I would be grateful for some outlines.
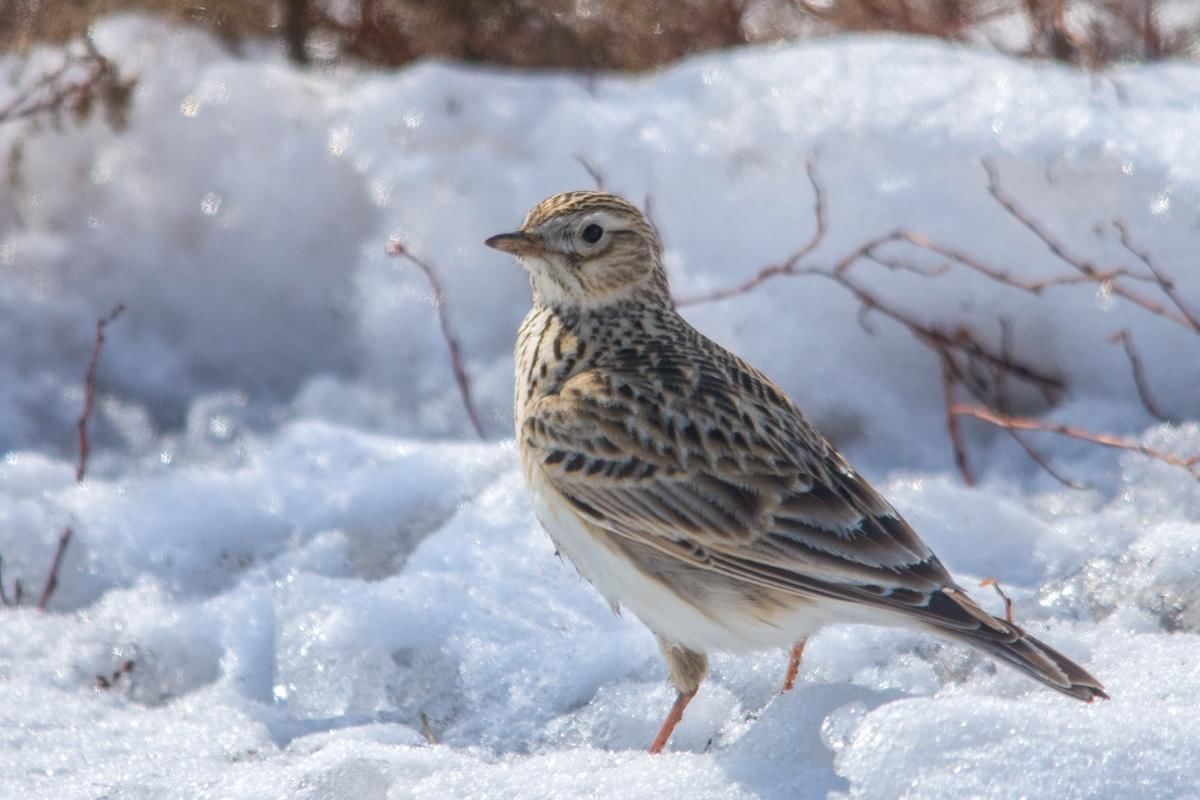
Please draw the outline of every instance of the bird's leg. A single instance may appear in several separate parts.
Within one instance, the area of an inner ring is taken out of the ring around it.
[[[677,698],[649,749],[649,754],[658,754],[663,750],[675,728],[682,719],[684,710],[697,693],[693,692],[688,694],[678,693]]]
[[[675,728],[681,720],[686,707],[695,696],[707,671],[708,663],[705,655],[666,641],[659,637],[659,644],[666,661],[671,682],[677,691],[677,698],[649,749],[650,754],[660,753],[665,747]]]
[[[791,650],[789,661],[782,689],[780,693],[785,693],[791,690],[794,686],[797,676],[801,659],[807,639],[803,639],[794,644]]]

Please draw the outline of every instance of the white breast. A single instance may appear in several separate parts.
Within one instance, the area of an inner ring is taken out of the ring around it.
[[[768,619],[738,592],[714,593],[703,609],[685,600],[661,581],[641,570],[626,554],[592,531],[546,481],[537,465],[527,464],[526,475],[536,515],[560,551],[615,609],[619,607],[629,610],[652,631],[669,641],[702,652],[713,650],[740,652],[789,646],[833,619],[822,604],[799,600],[791,610]]]

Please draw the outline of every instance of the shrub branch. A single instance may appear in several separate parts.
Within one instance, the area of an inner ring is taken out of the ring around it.
[[[75,475],[76,483],[82,483],[85,477],[90,454],[90,447],[87,428],[94,411],[96,383],[99,362],[105,340],[104,329],[125,311],[124,304],[118,304],[107,314],[97,319],[93,347],[89,360],[84,385],[84,397],[82,410],[77,422],[78,454]],[[45,577],[36,605],[37,610],[45,611],[59,583],[59,575],[65,555],[74,535],[73,528],[69,523],[60,533],[52,560]],[[11,599],[4,590],[2,574],[0,572],[0,604],[9,607],[20,606],[23,598],[23,586],[18,578],[14,583],[14,591]]]
[[[1001,343],[998,349],[981,340],[965,324],[948,330],[922,321],[856,280],[852,272],[864,261],[893,270],[901,270],[927,278],[939,278],[955,266],[970,270],[997,284],[1038,296],[1049,288],[1091,284],[1154,315],[1200,334],[1200,318],[1180,296],[1174,284],[1146,253],[1134,245],[1123,222],[1113,221],[1125,249],[1140,262],[1140,269],[1125,265],[1102,266],[1074,254],[1047,228],[1001,188],[997,167],[987,159],[983,160],[988,192],[1001,209],[1034,235],[1057,260],[1071,269],[1067,273],[1039,279],[1021,279],[960,249],[941,244],[927,236],[901,228],[866,240],[826,268],[805,262],[823,242],[828,228],[825,192],[811,160],[805,167],[814,197],[814,231],[807,241],[782,261],[765,266],[740,283],[676,301],[680,307],[723,301],[747,294],[780,277],[820,277],[838,284],[859,302],[859,322],[869,333],[868,316],[876,312],[899,324],[939,358],[947,433],[959,475],[968,486],[975,482],[959,417],[968,416],[1004,430],[1039,468],[1064,485],[1074,488],[1088,488],[1059,474],[1022,433],[1034,431],[1050,432],[1113,448],[1129,450],[1187,469],[1200,479],[1200,455],[1194,458],[1172,455],[1110,434],[1092,432],[1078,426],[1046,423],[1010,414],[1006,382],[1015,378],[1039,390],[1048,403],[1054,404],[1065,388],[1062,377],[1017,358],[1011,351],[1011,330],[1007,320],[1001,320]],[[1152,396],[1142,363],[1128,331],[1122,331],[1111,338],[1124,346],[1140,401],[1151,415],[1163,421],[1171,421]],[[922,266],[906,260],[894,250],[900,244],[945,260],[937,267]],[[987,398],[964,365],[981,365],[993,374],[992,396]],[[1136,282],[1159,289],[1171,304],[1166,304],[1129,285]],[[958,387],[966,388],[981,405],[964,404],[957,401]]]
[[[397,239],[393,239],[388,243],[387,250],[389,255],[405,259],[416,266],[424,275],[433,293],[433,302],[437,315],[442,336],[446,344],[451,365],[463,407],[477,436],[482,440],[487,439],[481,418],[473,402],[469,375],[465,366],[459,341],[445,308],[445,294],[436,272],[430,264],[414,255]]]

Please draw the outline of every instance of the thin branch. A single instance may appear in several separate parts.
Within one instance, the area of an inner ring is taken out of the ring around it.
[[[445,294],[437,274],[430,264],[412,254],[399,240],[393,239],[388,243],[387,250],[389,255],[406,259],[419,268],[424,275],[433,292],[433,302],[438,318],[440,328],[450,356],[452,370],[456,381],[462,403],[477,436],[483,441],[487,438],[478,412],[472,399],[470,379],[465,366],[459,341],[454,331],[445,307]]]
[[[594,182],[596,190],[601,191],[605,189],[605,180],[603,175],[595,164],[580,154],[573,154],[573,158],[578,162],[589,175]]]
[[[751,291],[764,282],[783,275],[816,274],[815,270],[798,268],[799,263],[817,248],[824,239],[827,231],[826,207],[824,197],[824,190],[817,173],[815,163],[810,159],[806,164],[806,171],[814,196],[813,214],[815,219],[814,231],[809,240],[780,263],[765,267],[740,284],[694,297],[678,299],[675,305],[682,307],[724,300]],[[859,248],[859,257],[865,254],[869,249]]]
[[[1029,443],[1021,433],[1012,429],[1004,429],[1007,434],[1039,468],[1065,487],[1077,490],[1086,490],[1092,487],[1088,484],[1065,477],[1054,468],[1043,454]],[[1008,372],[997,368],[994,380],[995,407],[1004,414],[1012,413],[1007,387]],[[1003,317],[999,320],[1001,331],[1001,354],[1008,358],[1012,350],[1012,326],[1009,318]]]
[[[1030,444],[1017,430],[1010,428],[1003,428],[1013,441],[1015,441],[1035,464],[1052,478],[1062,485],[1073,490],[1085,491],[1093,488],[1090,484],[1067,478],[1055,469],[1044,455]]]
[[[47,573],[37,604],[38,610],[45,611],[51,597],[58,585],[58,576],[65,553],[73,535],[73,529],[68,525],[60,535],[50,568]]]
[[[989,578],[980,582],[980,587],[992,586],[1004,603],[1006,621],[1010,624],[1014,624],[1014,603],[1004,591],[997,580],[993,578]]]
[[[432,727],[431,722],[427,714],[423,710],[419,714],[419,718],[421,725],[421,732],[427,743],[431,745],[437,745],[439,742],[435,732]]]
[[[1121,343],[1130,365],[1132,374],[1139,398],[1147,411],[1152,416],[1163,422],[1176,422],[1173,418],[1161,411],[1161,408],[1154,399],[1150,391],[1142,362],[1134,346],[1131,333],[1128,329],[1123,329],[1109,339],[1112,343]]]
[[[94,107],[93,103],[97,96],[105,106],[113,125],[118,128],[133,87],[133,80],[122,80],[113,62],[99,52],[89,37],[83,40],[84,50],[82,54],[68,52],[59,67],[42,75],[0,107],[0,124],[30,119],[45,114],[58,115],[67,110],[82,118],[87,116]],[[87,70],[82,76],[73,80],[67,80],[70,73],[78,68]]]
[[[1133,450],[1189,469],[1200,478],[1200,457],[1189,459],[1164,454],[1108,434],[1099,434],[1074,427],[1039,423],[1009,414],[1006,379],[1016,377],[1039,389],[1050,404],[1065,387],[1060,377],[1020,362],[1011,353],[1011,330],[1003,319],[999,352],[982,342],[965,325],[948,332],[918,320],[909,312],[890,304],[851,277],[853,270],[862,260],[932,278],[942,275],[954,264],[976,272],[997,283],[1038,296],[1049,287],[1095,284],[1150,312],[1200,332],[1200,320],[1180,298],[1174,285],[1145,254],[1133,246],[1123,225],[1115,222],[1124,246],[1143,264],[1148,275],[1121,266],[1105,268],[1077,257],[1001,190],[995,165],[985,159],[990,194],[1003,209],[1034,234],[1056,258],[1071,267],[1074,273],[1026,281],[957,249],[937,243],[925,236],[897,228],[860,244],[826,269],[801,263],[823,242],[827,226],[824,192],[813,164],[808,162],[808,176],[814,192],[815,230],[808,241],[782,261],[762,268],[738,284],[676,301],[680,307],[724,300],[748,293],[779,277],[817,276],[831,280],[851,293],[859,303],[859,322],[868,333],[873,333],[867,322],[869,313],[878,312],[905,328],[941,360],[943,396],[946,406],[946,425],[958,471],[969,486],[976,480],[969,464],[959,416],[968,415],[1002,428],[1042,470],[1064,485],[1078,490],[1090,487],[1059,474],[1045,457],[1020,432],[1044,430],[1116,448]],[[956,355],[992,368],[1000,411],[982,406],[962,405],[955,399],[955,387],[961,383],[987,405],[976,382],[956,361]],[[1154,416],[1167,419],[1152,398],[1140,359],[1127,332],[1118,335],[1126,350],[1142,402]],[[947,259],[943,265],[928,268],[882,252],[889,245],[905,244]],[[1176,307],[1172,310],[1128,287],[1123,281],[1139,281],[1158,286]]]
[[[1123,277],[1135,280],[1157,283],[1154,277],[1134,273],[1121,267],[1080,274],[1070,274],[1035,280],[1021,280],[1004,270],[987,265],[981,261],[957,249],[940,244],[923,235],[904,232],[899,232],[898,238],[920,248],[940,255],[959,265],[976,271],[994,281],[1039,296],[1046,288],[1092,283],[1101,283]]]
[[[952,414],[972,417],[1002,428],[1052,433],[1057,435],[1093,443],[1105,447],[1138,453],[1151,459],[1187,470],[1195,479],[1200,480],[1200,456],[1183,456],[1165,452],[1141,443],[1106,433],[1097,433],[1075,426],[1003,414],[981,406],[957,404],[950,409]]]
[[[899,323],[937,352],[949,351],[982,361],[990,366],[1007,370],[1010,374],[1038,387],[1051,394],[1059,394],[1065,387],[1061,378],[1006,357],[987,348],[972,335],[966,328],[960,327],[952,333],[947,333],[909,317],[906,313],[886,304],[875,295],[847,278],[844,274],[831,273],[815,270],[807,274],[819,275],[831,279],[849,290],[868,311],[876,311]]]
[[[956,405],[955,390],[956,383],[955,376],[957,369],[947,353],[942,353],[942,389],[947,432],[951,442],[956,466],[965,485],[976,486],[976,479],[968,461],[965,444],[959,419],[951,410]]]
[[[1128,272],[1121,269],[1102,269],[1092,262],[1070,254],[1064,245],[1030,215],[1018,206],[1000,187],[998,170],[992,160],[984,158],[982,162],[988,177],[988,191],[1002,208],[1012,217],[1037,237],[1056,258],[1080,272],[1090,282],[1095,282],[1120,297],[1155,315],[1168,319],[1193,331],[1200,331],[1194,319],[1177,309],[1170,309],[1119,282],[1116,276],[1127,276]],[[1163,282],[1160,278],[1156,283],[1163,288]]]
[[[83,408],[77,422],[78,442],[78,457],[75,478],[77,483],[82,483],[85,477],[90,453],[90,446],[87,428],[94,411],[96,385],[99,362],[105,340],[105,329],[125,311],[124,304],[117,304],[105,315],[97,319],[93,347],[85,376]],[[61,533],[36,606],[40,611],[45,611],[52,596],[58,586],[58,578],[67,549],[73,537],[73,528],[68,524]],[[20,583],[17,587],[15,605],[20,603]]]
[[[1141,261],[1146,268],[1152,273],[1157,283],[1162,290],[1171,300],[1190,328],[1195,332],[1200,333],[1200,317],[1179,297],[1174,282],[1166,277],[1149,256],[1147,252],[1135,246],[1132,242],[1125,224],[1119,220],[1114,220],[1113,224],[1118,233],[1121,244],[1127,251]]]
[[[85,378],[83,409],[77,421],[78,441],[78,458],[75,478],[77,482],[82,482],[85,476],[90,449],[87,427],[94,410],[94,399],[97,373],[99,361],[105,339],[104,332],[106,327],[123,313],[125,309],[124,304],[118,304],[106,315],[97,319],[93,347]]]

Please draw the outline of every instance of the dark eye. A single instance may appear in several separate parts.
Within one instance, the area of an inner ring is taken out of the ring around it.
[[[583,228],[581,235],[582,240],[589,244],[595,244],[602,236],[604,232],[602,226],[595,224],[590,224]]]

